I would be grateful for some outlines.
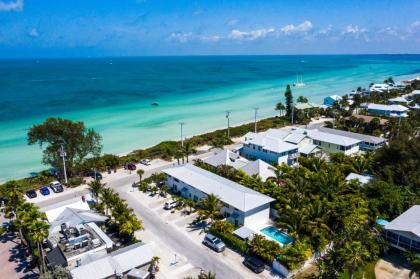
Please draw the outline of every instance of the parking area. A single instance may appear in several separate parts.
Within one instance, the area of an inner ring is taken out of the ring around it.
[[[173,200],[169,195],[165,198],[157,196],[151,196],[138,190],[132,191],[131,189],[128,193],[138,201],[152,210],[165,222],[170,225],[178,231],[182,233],[186,240],[194,243],[201,249],[200,253],[205,257],[206,254],[214,254],[219,261],[224,263],[233,268],[243,275],[243,278],[272,278],[277,276],[268,270],[267,270],[257,275],[243,265],[242,263],[244,259],[241,255],[228,248],[221,253],[217,253],[202,244],[203,239],[206,233],[204,231],[202,227],[196,227],[191,225],[191,222],[197,217],[197,213],[186,214],[187,211],[181,210],[166,210],[163,208],[166,201]],[[188,265],[180,275],[185,277],[186,276],[197,274],[197,267]],[[154,235],[154,239],[159,238],[159,235]]]

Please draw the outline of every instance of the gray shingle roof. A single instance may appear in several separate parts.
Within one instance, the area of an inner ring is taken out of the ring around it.
[[[420,237],[420,205],[414,205],[409,209],[393,220],[388,224],[385,227],[386,230],[391,230],[408,232],[412,233],[418,237]]]
[[[329,128],[323,127],[321,127],[317,130],[324,132],[332,134],[339,135],[359,140],[363,141],[377,144],[382,143],[387,141],[387,139],[379,137],[357,133]]]
[[[275,177],[275,168],[269,164],[259,159],[258,160],[252,161],[240,168],[242,170],[248,174],[249,175],[257,175],[264,181],[268,179],[270,177]]]
[[[226,165],[231,166],[237,169],[245,165],[249,162],[248,160],[240,156],[240,155],[229,150],[222,150],[207,158],[203,159],[204,162],[215,167],[217,167],[221,165]]]
[[[200,168],[190,164],[169,168],[162,171],[168,175],[172,176],[189,185],[201,191],[206,194],[213,194],[219,197],[221,201],[234,207],[244,212],[251,210],[260,206],[275,201],[270,197],[269,197],[237,183]]]

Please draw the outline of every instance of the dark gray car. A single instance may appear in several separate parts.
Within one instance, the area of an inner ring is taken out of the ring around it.
[[[204,239],[203,242],[203,244],[209,247],[215,251],[218,252],[222,252],[225,250],[226,246],[220,239],[215,236],[211,234],[207,234]]]

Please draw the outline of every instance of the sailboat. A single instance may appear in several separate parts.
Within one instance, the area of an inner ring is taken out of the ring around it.
[[[296,80],[296,82],[292,84],[294,85],[292,86],[299,87],[304,87],[305,85],[305,83],[303,83],[303,77],[301,74],[300,78],[300,82],[299,79],[299,75],[297,75]]]

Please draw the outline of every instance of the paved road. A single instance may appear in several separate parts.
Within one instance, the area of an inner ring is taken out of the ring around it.
[[[238,279],[243,278],[243,274],[237,271],[223,262],[221,257],[208,249],[204,249],[200,246],[190,240],[184,235],[170,224],[166,223],[158,214],[142,204],[135,198],[127,193],[127,188],[131,185],[126,183],[125,187],[118,187],[117,191],[122,198],[126,200],[129,206],[143,221],[145,227],[151,234],[156,236],[178,255],[182,255],[186,257],[190,264],[199,268],[216,273],[218,278],[225,278]]]

